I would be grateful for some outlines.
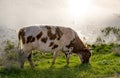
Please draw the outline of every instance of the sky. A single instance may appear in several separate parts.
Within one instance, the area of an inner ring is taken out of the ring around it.
[[[32,25],[50,25],[65,26],[73,28],[76,31],[80,34],[91,37],[94,34],[98,33],[97,31],[101,28],[107,26],[120,26],[120,0],[0,0],[0,27],[4,26],[8,27],[12,29],[17,29],[17,30],[21,27]]]

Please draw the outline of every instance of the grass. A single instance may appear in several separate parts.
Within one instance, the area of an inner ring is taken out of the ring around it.
[[[111,77],[115,78],[119,76],[120,78],[120,55],[117,55],[112,52],[111,51],[111,45],[103,45],[101,46],[93,46],[94,50],[93,54],[90,60],[91,60],[91,64],[81,64],[77,55],[72,54],[70,58],[70,62],[69,66],[66,66],[66,62],[65,57],[64,55],[59,56],[56,60],[56,61],[55,65],[51,67],[52,55],[52,54],[41,55],[40,53],[33,53],[33,59],[36,66],[34,67],[36,68],[31,68],[28,63],[28,62],[25,63],[25,67],[24,69],[14,68],[10,69],[12,70],[8,70],[3,67],[1,67],[0,72],[0,78],[104,78]]]

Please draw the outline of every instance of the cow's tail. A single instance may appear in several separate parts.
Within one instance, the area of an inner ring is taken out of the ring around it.
[[[17,50],[18,49],[22,48],[20,46],[20,40],[18,40]]]
[[[23,29],[20,29],[18,33],[18,44],[17,49],[20,50],[21,53],[21,45],[22,37]]]

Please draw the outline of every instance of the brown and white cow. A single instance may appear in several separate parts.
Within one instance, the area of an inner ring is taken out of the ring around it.
[[[55,60],[59,52],[61,51],[66,55],[67,65],[69,64],[69,57],[71,53],[76,53],[79,57],[82,63],[89,63],[89,61],[91,54],[89,50],[80,39],[75,31],[70,28],[65,27],[53,26],[31,26],[27,27],[24,27],[19,30],[18,35],[20,50],[21,48],[20,55],[20,65],[22,69],[24,66],[24,62],[27,57],[28,59],[28,60],[31,66],[34,67],[34,65],[32,61],[31,56],[33,50],[38,50],[46,52],[54,52],[54,56],[52,62],[52,66],[55,62]]]

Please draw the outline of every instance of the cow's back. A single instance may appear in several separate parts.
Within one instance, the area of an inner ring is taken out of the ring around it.
[[[25,27],[21,29],[20,29],[19,33],[19,39],[21,42],[21,49],[26,50],[24,51],[29,51],[34,49],[38,50],[47,51],[52,51],[56,50],[55,51],[64,49],[67,46],[65,45],[69,45],[72,39],[73,40],[75,38],[75,34],[77,34],[70,28],[65,27],[53,26],[31,26],[29,27]],[[21,33],[22,31],[22,34],[20,34]]]

